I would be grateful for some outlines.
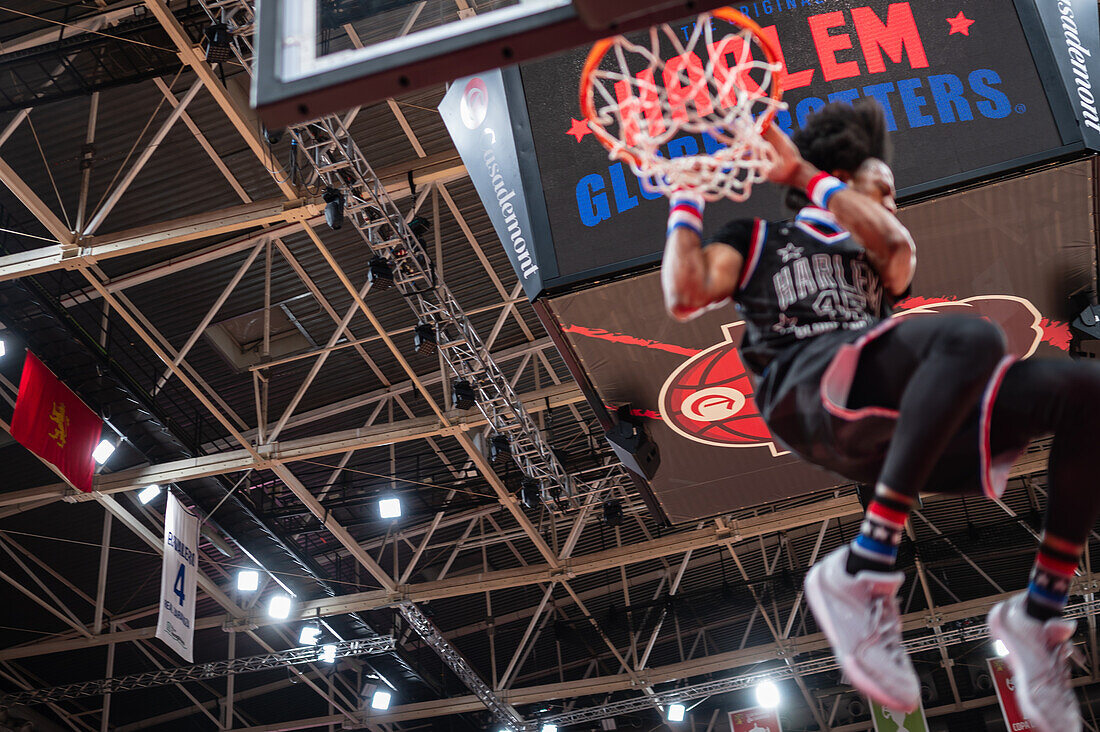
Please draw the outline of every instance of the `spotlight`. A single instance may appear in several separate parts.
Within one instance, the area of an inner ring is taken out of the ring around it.
[[[327,225],[333,230],[339,230],[342,226],[344,215],[344,195],[337,189],[329,187],[325,189],[322,197],[325,203],[325,217]]]
[[[437,344],[435,329],[431,324],[421,322],[414,328],[414,349],[416,353],[426,356],[431,356],[436,352]]]
[[[392,288],[394,285],[393,270],[390,261],[380,256],[376,255],[368,262],[368,281],[371,283],[372,289],[385,290]]]
[[[558,732],[558,728],[556,724],[547,723],[542,725],[541,732]]]
[[[684,705],[676,703],[678,704],[671,704],[668,709],[667,719],[671,722],[680,722],[684,720],[686,709]]]
[[[608,526],[615,527],[621,525],[623,517],[623,510],[620,501],[616,500],[609,500],[604,503],[602,507],[603,511],[603,520]]]
[[[279,594],[271,597],[268,607],[268,615],[273,618],[278,619],[285,619],[289,617],[291,606],[291,600],[287,595]]]
[[[452,405],[454,409],[465,410],[469,409],[475,404],[476,396],[473,386],[467,380],[457,380],[452,383]]]
[[[372,709],[385,710],[389,708],[392,699],[392,695],[389,691],[377,690],[372,696],[370,705]]]
[[[309,624],[302,627],[299,638],[300,645],[315,646],[321,633],[320,627],[315,624]]]
[[[781,698],[780,690],[774,682],[765,680],[758,684],[756,688],[756,699],[759,706],[765,708],[775,708],[780,704]]]
[[[227,62],[233,55],[232,46],[232,37],[227,24],[219,22],[212,24],[205,29],[204,36],[206,43],[205,57],[210,64]]]
[[[4,356],[6,351],[5,342],[2,340],[0,340],[0,357]]]
[[[153,484],[148,486],[139,492],[138,497],[140,501],[143,505],[147,504],[161,493],[161,488],[158,484]]]
[[[270,129],[265,126],[262,126],[262,134],[267,143],[271,145],[276,145],[282,138],[285,131],[283,128]]]
[[[391,519],[400,517],[402,513],[402,508],[400,498],[387,498],[379,501],[379,513],[381,518],[386,519]]]
[[[1009,655],[1008,647],[999,639],[994,641],[993,648],[995,653],[998,657],[1003,658]]]
[[[319,659],[320,661],[331,664],[336,662],[336,645],[332,644],[327,644],[322,647]]]
[[[239,591],[250,592],[258,589],[259,581],[259,573],[254,570],[240,570],[237,576],[237,588]]]
[[[408,222],[408,226],[412,234],[419,239],[423,238],[424,234],[431,230],[431,224],[425,217],[417,216]]]
[[[103,464],[108,460],[115,450],[115,445],[105,439],[100,441],[100,442],[93,451],[92,456],[95,462],[99,464]]]
[[[508,437],[504,435],[495,435],[490,440],[490,460],[495,463],[503,456],[508,456],[511,454],[510,441]]]
[[[541,503],[541,494],[539,482],[532,478],[524,477],[521,482],[520,499],[522,504],[528,508],[537,508]]]

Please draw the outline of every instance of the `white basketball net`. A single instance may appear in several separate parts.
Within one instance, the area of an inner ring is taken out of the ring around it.
[[[764,181],[776,158],[773,148],[761,138],[770,111],[786,107],[769,95],[782,66],[753,58],[764,55],[753,32],[747,28],[729,33],[714,42],[710,14],[701,14],[686,45],[666,23],[650,28],[648,48],[619,35],[591,76],[595,116],[589,118],[590,126],[614,159],[625,159],[648,190],[667,194],[688,188],[711,202],[725,197],[741,202],[749,197],[753,184]],[[687,134],[701,135],[706,132],[723,147],[671,158],[663,148],[669,141]],[[661,57],[661,37],[675,50],[675,55],[664,61]]]

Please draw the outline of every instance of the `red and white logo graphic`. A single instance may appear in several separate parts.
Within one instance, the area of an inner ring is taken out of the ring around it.
[[[686,361],[671,374],[665,382],[659,395],[660,411],[669,427],[682,436],[699,443],[721,447],[752,447],[767,446],[774,457],[785,453],[774,441],[753,400],[754,386],[737,350],[744,321],[723,325],[724,341],[701,352]]]
[[[464,125],[471,130],[477,129],[484,121],[487,115],[489,101],[487,87],[481,78],[475,77],[468,82],[460,103],[460,116]]]
[[[916,317],[925,314],[953,314],[976,315],[998,324],[1005,335],[1007,353],[1021,359],[1029,358],[1036,350],[1045,337],[1042,315],[1031,302],[1024,298],[1007,295],[983,295],[957,300],[946,300],[938,301],[915,298],[899,303],[899,311],[894,317],[899,318]]]

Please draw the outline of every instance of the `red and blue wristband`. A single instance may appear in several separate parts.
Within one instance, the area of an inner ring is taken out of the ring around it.
[[[678,192],[671,197],[667,232],[669,236],[677,228],[681,227],[691,230],[702,238],[702,218],[705,205],[704,199],[700,196],[682,192]]]
[[[837,178],[825,172],[820,172],[812,178],[807,186],[807,194],[815,206],[824,209],[828,209],[828,204],[833,195],[839,191],[848,188],[846,184]]]

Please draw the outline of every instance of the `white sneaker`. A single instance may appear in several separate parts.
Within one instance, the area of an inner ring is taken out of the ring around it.
[[[1081,732],[1082,726],[1078,702],[1070,683],[1069,658],[1075,654],[1071,639],[1076,629],[1076,622],[1057,618],[1043,622],[1026,614],[1026,593],[1011,597],[993,607],[988,616],[991,635],[1003,642],[1009,652],[1006,660],[1012,670],[1020,708],[1026,718],[1042,732]]]
[[[830,642],[843,671],[854,686],[873,700],[890,709],[908,712],[915,710],[920,703],[920,686],[918,677],[901,643],[901,629],[896,594],[904,579],[904,574],[861,571],[854,576],[847,573],[845,566],[850,548],[846,545],[834,551],[810,569],[805,582],[806,598],[815,618]]]

